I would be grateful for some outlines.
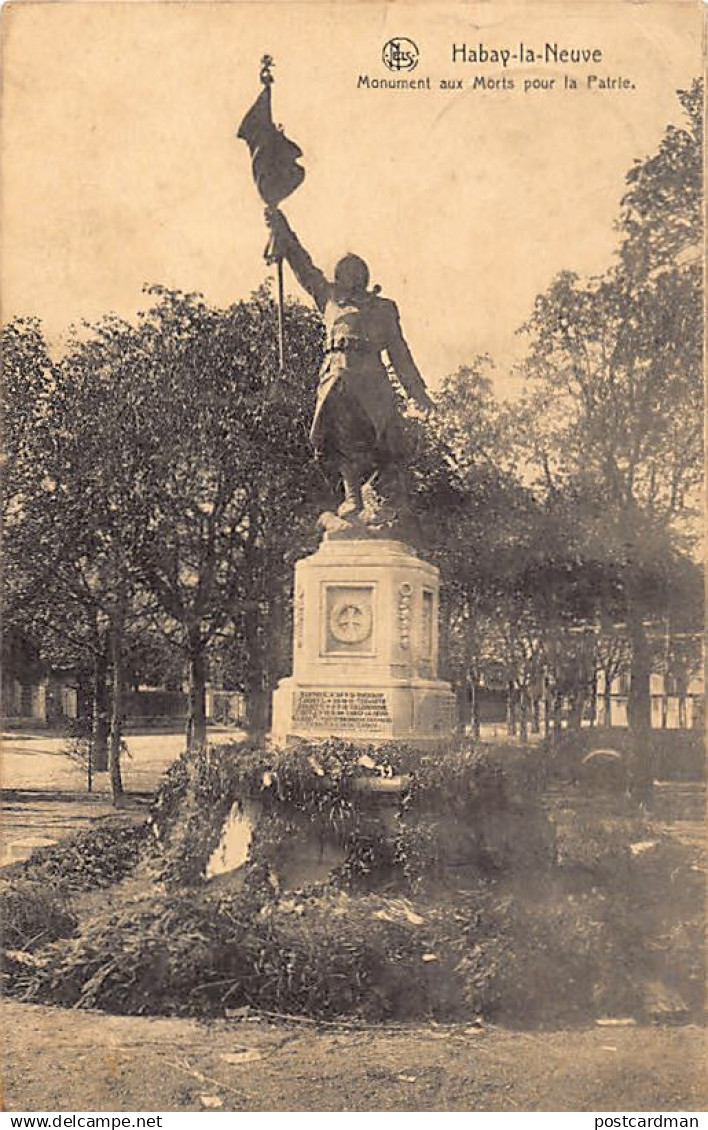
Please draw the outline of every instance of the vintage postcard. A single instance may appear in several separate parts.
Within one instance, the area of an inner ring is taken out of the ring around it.
[[[595,1112],[595,1126],[694,1126],[706,1100],[703,1072],[704,714],[701,489],[703,478],[703,5],[694,0],[183,0],[11,0],[2,11],[3,674],[3,852],[1,868],[6,1110],[53,1115],[47,1125],[100,1125],[93,1118],[119,1111],[131,1126],[168,1125],[171,1112],[334,1112]]]

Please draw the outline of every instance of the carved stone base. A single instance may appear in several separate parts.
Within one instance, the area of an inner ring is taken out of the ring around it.
[[[273,740],[281,745],[296,738],[322,738],[336,736],[367,743],[394,740],[439,745],[450,739],[454,727],[455,715],[455,699],[447,684],[440,681],[418,681],[415,685],[363,686],[322,684],[302,685],[291,678],[281,681],[273,697]]]
[[[347,535],[333,530],[315,554],[298,562],[295,574],[293,675],[279,684],[273,699],[273,740],[280,745],[297,738],[322,738],[336,736],[364,742],[398,740],[440,745],[450,739],[455,726],[455,700],[448,684],[437,678],[439,570],[419,558],[404,542]]]

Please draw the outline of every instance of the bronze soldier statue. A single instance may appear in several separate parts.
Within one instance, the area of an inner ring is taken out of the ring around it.
[[[394,302],[378,295],[378,287],[369,290],[369,269],[362,258],[349,253],[337,263],[332,282],[315,266],[280,210],[268,207],[265,217],[272,234],[274,253],[286,259],[302,287],[311,295],[324,319],[326,331],[325,356],[320,373],[317,401],[310,437],[317,455],[336,466],[344,483],[344,499],[337,513],[343,518],[357,517],[363,510],[362,486],[371,482],[384,502],[377,519],[382,525],[392,520],[406,498],[404,466],[411,455],[398,408],[398,399],[381,358],[384,349],[403,390],[425,411],[434,406],[401,331],[398,310]]]

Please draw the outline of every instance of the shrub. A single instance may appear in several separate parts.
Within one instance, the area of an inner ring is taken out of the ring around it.
[[[15,871],[20,877],[51,887],[59,887],[65,892],[79,892],[110,886],[127,876],[137,865],[149,832],[147,824],[101,823],[66,838],[54,844],[36,849]]]
[[[544,743],[542,757],[551,776],[566,780],[593,779],[583,769],[583,758],[594,749],[612,749],[622,756],[617,768],[617,785],[623,772],[626,785],[630,784],[635,761],[640,760],[648,766],[653,777],[662,780],[705,780],[705,760],[704,733],[700,730],[668,730],[652,729],[642,739],[643,745],[638,749],[635,735],[627,728],[610,727],[594,727],[576,731],[566,731]]]
[[[495,987],[501,1019],[529,1026],[574,1021],[606,1013],[625,1016],[636,1004],[636,993],[626,961],[621,961],[618,940],[607,920],[609,903],[601,891],[565,891],[561,889],[552,892],[547,889],[536,898],[528,895],[502,898],[494,908],[495,934],[503,943],[503,959],[499,961]]]
[[[2,925],[2,943],[4,949],[33,951],[56,939],[70,936],[76,928],[77,920],[67,907],[65,901],[54,888],[33,880],[20,878],[6,883],[0,887],[0,921]]]
[[[461,1013],[473,1002],[474,1012],[483,1011],[496,968],[487,959],[460,963],[460,953],[451,940],[458,928],[450,912],[420,910],[406,900],[369,895],[356,898],[341,893],[263,903],[248,896],[217,899],[194,893],[182,897],[130,904],[89,923],[74,940],[56,944],[45,951],[46,965],[37,968],[24,999],[131,1014],[220,1014],[226,1007],[247,1004],[263,1009],[319,1017],[354,1015],[372,1020]]]
[[[583,872],[597,883],[605,881],[626,888],[631,864],[628,830],[617,821],[592,818],[582,813],[566,813],[564,819],[559,819],[556,828],[557,858],[560,866],[569,871]]]
[[[653,831],[644,817],[614,812],[574,790],[574,809],[559,807],[557,851],[538,793],[547,771],[535,751],[463,747],[443,757],[396,746],[367,748],[334,741],[300,744],[292,753],[234,744],[179,758],[156,795],[149,829],[104,826],[37,853],[25,865],[24,882],[43,880],[55,897],[59,883],[75,891],[106,884],[127,873],[155,835],[160,873],[175,889],[171,895],[134,898],[96,913],[70,939],[50,930],[43,936],[52,943],[8,973],[9,990],[28,999],[123,1013],[217,1015],[235,1005],[322,1018],[348,1015],[374,1020],[485,1015],[525,1025],[578,1021],[598,1014],[641,1015],[648,982],[669,981],[698,1008],[701,962],[690,957],[700,926],[700,874],[694,851]],[[249,800],[260,809],[239,894],[220,894],[226,887],[201,882],[231,805]],[[278,872],[289,857],[327,835],[342,847],[345,861],[322,883],[289,895],[279,892]],[[359,777],[405,773],[410,777],[405,791],[387,799],[357,788]],[[666,927],[667,904],[683,929]]]
[[[706,772],[705,749],[705,733],[703,729],[689,730],[671,730],[653,731],[651,737],[653,748],[653,759],[656,778],[664,780],[705,780]]]
[[[286,830],[304,822],[324,839],[335,840],[345,848],[348,858],[338,877],[350,885],[358,878],[366,885],[377,875],[412,884],[425,875],[440,877],[449,856],[458,853],[460,838],[472,869],[498,869],[540,856],[548,863],[553,856],[552,829],[536,802],[546,771],[535,750],[478,748],[468,744],[440,755],[398,743],[364,746],[335,739],[315,743],[303,742],[286,751],[264,749],[257,745],[230,743],[195,754],[184,754],[171,768],[155,798],[150,819],[161,848],[160,877],[170,885],[196,884],[203,880],[209,858],[218,843],[224,821],[234,803],[257,799],[264,813],[251,849],[251,861],[274,867],[280,849],[275,832],[281,819]],[[400,822],[385,835],[375,827],[375,799],[357,787],[362,779],[403,774],[408,783],[396,803]],[[425,845],[410,826],[421,827],[426,821],[435,825],[457,821],[458,839],[444,847],[434,826]],[[507,821],[511,833],[500,837],[500,826]]]
[[[222,1014],[225,1008],[247,1005],[284,1014],[301,1014],[316,1018],[355,1016],[369,1020],[498,1016],[509,1022],[538,1024],[573,1020],[606,1011],[624,1012],[637,1005],[637,995],[614,937],[604,895],[555,891],[550,899],[496,894],[493,886],[483,885],[452,902],[422,905],[400,898],[332,892],[265,902],[246,895],[215,898],[198,893],[128,904],[87,924],[76,938],[50,946],[42,955],[46,963],[22,982],[25,999],[131,1014]]]
[[[113,1013],[148,1014],[191,1011],[191,992],[208,979],[215,946],[216,925],[212,908],[188,898],[172,898],[125,904],[116,911],[95,916],[82,928],[76,939],[45,949],[45,966],[36,970],[34,979],[25,992],[25,999],[48,1001],[70,1007],[100,1008]]]

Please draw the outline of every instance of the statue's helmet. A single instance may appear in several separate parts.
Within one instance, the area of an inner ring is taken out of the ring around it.
[[[357,255],[349,253],[339,260],[335,267],[334,274],[334,281],[337,286],[349,292],[362,290],[366,290],[369,282],[369,268],[365,261]]]

